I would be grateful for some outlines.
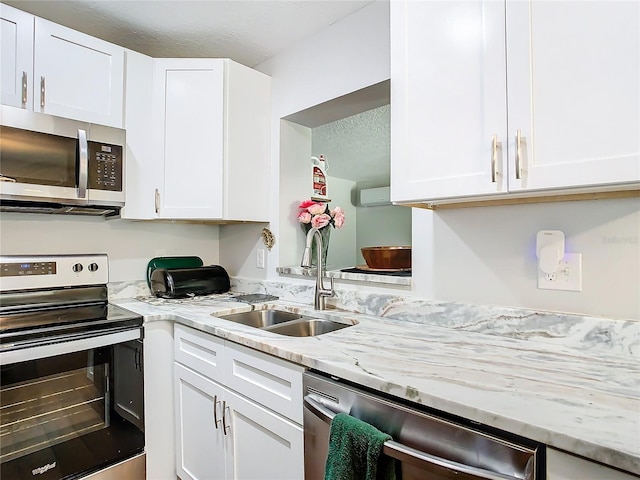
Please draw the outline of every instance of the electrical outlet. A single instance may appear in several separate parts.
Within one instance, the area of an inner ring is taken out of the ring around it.
[[[566,253],[559,264],[557,271],[553,273],[545,273],[538,267],[538,289],[544,289],[574,291],[582,291],[582,278],[581,257],[581,253]]]
[[[263,249],[257,249],[256,252],[256,267],[259,268],[264,269],[265,267],[265,250]]]

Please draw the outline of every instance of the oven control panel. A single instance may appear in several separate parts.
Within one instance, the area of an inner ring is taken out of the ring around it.
[[[23,290],[74,286],[108,284],[108,257],[104,254],[95,254],[93,255],[67,255],[45,256],[0,256],[0,291]]]
[[[123,150],[122,146],[89,141],[89,169],[88,184],[90,189],[113,191],[122,191],[123,181]]]
[[[0,276],[5,277],[28,275],[48,275],[56,273],[56,262],[38,262],[16,263],[3,263],[0,264]]]

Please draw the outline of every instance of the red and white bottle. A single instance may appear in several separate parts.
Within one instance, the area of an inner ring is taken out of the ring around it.
[[[330,200],[327,195],[327,175],[328,165],[324,155],[321,154],[317,157],[311,157],[312,167],[312,192],[311,199],[315,201],[329,202]]]

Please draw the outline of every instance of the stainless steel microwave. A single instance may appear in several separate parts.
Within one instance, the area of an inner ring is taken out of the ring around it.
[[[125,202],[124,180],[125,156],[125,130],[77,121],[2,105],[0,109],[0,211],[29,211],[39,213],[63,213],[106,215],[117,214]]]

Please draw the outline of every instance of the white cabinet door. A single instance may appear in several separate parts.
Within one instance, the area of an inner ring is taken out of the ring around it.
[[[177,474],[182,480],[227,480],[225,469],[225,443],[226,437],[222,433],[221,407],[224,390],[221,386],[201,376],[176,362],[175,365],[175,391],[176,450]]]
[[[0,4],[0,58],[2,62],[0,70],[0,103],[12,106],[31,110],[33,106],[33,46],[34,16],[4,4]]]
[[[520,179],[516,178],[516,168],[509,173],[509,191],[562,188],[640,182],[640,3],[621,1],[594,2],[556,1],[507,1],[507,34],[509,141],[513,154],[517,131],[521,131]]]
[[[504,33],[504,3],[491,1],[421,2],[391,2],[391,113],[392,117],[391,174],[391,201],[400,202],[499,193],[506,192],[506,119]],[[495,148],[494,142],[503,142],[502,148]]]
[[[37,92],[34,107],[35,111],[121,128],[123,124],[124,48],[67,28],[40,18],[35,18],[34,74]]]
[[[125,100],[124,127],[126,131],[126,163],[125,182],[126,202],[124,208],[120,211],[122,219],[153,219],[157,218],[155,199],[155,190],[163,177],[157,161],[160,147],[151,134],[150,129],[150,123],[154,115],[152,108],[153,58],[130,50],[125,50]]]
[[[232,392],[227,391],[226,398],[225,424],[228,426],[227,435],[232,444],[227,456],[227,478],[237,480],[300,480],[304,478],[303,432],[302,427],[275,414],[269,410]]]
[[[155,119],[160,142],[163,147],[157,166],[163,169],[164,179],[159,191],[160,197],[160,217],[175,219],[223,219],[223,191],[224,133],[224,59],[156,59],[154,63],[154,104],[162,108]]]

